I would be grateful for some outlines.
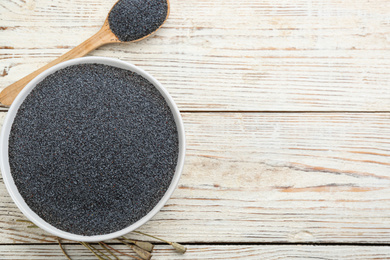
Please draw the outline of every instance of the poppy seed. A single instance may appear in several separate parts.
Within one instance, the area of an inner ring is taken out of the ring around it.
[[[120,0],[114,5],[109,14],[108,18],[109,26],[112,32],[117,36],[119,40],[124,42],[138,40],[150,34],[158,29],[163,23],[167,17],[168,11],[168,5],[167,0]]]
[[[106,234],[121,230],[142,218],[155,207],[167,190],[174,174],[178,158],[178,132],[172,112],[164,98],[152,83],[134,72],[101,64],[81,64],[67,67],[48,76],[34,88],[21,105],[13,122],[9,139],[9,161],[12,177],[19,192],[29,207],[44,220],[60,230],[86,236]]]

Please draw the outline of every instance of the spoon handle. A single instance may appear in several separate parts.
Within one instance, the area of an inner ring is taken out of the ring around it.
[[[44,71],[53,66],[64,61],[84,56],[93,50],[97,48],[102,45],[112,42],[117,42],[119,41],[115,35],[111,31],[107,23],[105,23],[101,29],[95,34],[91,37],[82,43],[66,53],[44,66],[5,88],[0,94],[0,105],[6,106],[10,106],[16,97],[23,88],[34,78]]]

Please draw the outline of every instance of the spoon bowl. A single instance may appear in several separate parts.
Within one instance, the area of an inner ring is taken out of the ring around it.
[[[121,41],[119,37],[111,30],[109,18],[112,11],[119,4],[126,2],[130,2],[129,6],[135,9],[140,9],[147,10],[146,7],[140,8],[140,4],[148,5],[152,0],[119,0],[111,9],[101,29],[91,37],[82,43],[66,53],[49,63],[7,87],[0,92],[0,106],[7,107],[11,105],[16,97],[25,86],[33,79],[41,73],[59,63],[75,58],[83,57],[85,55],[103,45],[111,43],[132,42],[139,41],[148,37],[162,27],[169,15],[170,9],[169,0],[161,0],[161,2],[166,2],[165,9],[166,7],[166,16],[158,26],[154,25],[153,30],[147,34],[128,41]],[[146,11],[140,15],[148,15]],[[134,1],[134,5],[130,3]],[[146,17],[140,17],[141,19]],[[148,21],[150,19],[144,19]]]

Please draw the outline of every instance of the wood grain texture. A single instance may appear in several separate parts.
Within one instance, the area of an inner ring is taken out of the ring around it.
[[[110,43],[115,43],[120,42],[119,40],[110,29],[108,20],[108,16],[101,29],[95,34],[80,44],[59,57],[33,72],[27,75],[21,79],[15,82],[3,89],[0,93],[0,105],[9,107],[20,92],[27,84],[41,73],[58,64],[67,61],[71,59],[79,58],[84,56],[88,53],[103,45]]]
[[[390,115],[386,113],[353,114],[320,113],[183,113],[187,139],[187,155],[183,175],[176,191],[161,212],[139,230],[180,242],[205,243],[245,242],[256,243],[268,242],[363,243],[390,243],[390,136]],[[12,201],[1,181],[0,188],[0,243],[37,243],[54,241],[49,235],[38,229],[27,229],[26,224],[14,222],[23,217]]]
[[[183,175],[176,191],[163,209],[139,230],[182,243],[190,243],[187,255],[178,255],[165,246],[158,245],[154,259],[390,259],[390,84],[390,2],[383,0],[370,1],[362,0],[261,0],[171,0],[170,18],[153,37],[137,43],[106,45],[94,51],[90,55],[113,57],[138,65],[156,77],[169,91],[182,111],[187,137],[187,155]],[[0,5],[0,89],[5,87],[65,53],[98,31],[115,0],[1,0]],[[42,230],[29,228],[15,220],[25,218],[12,201],[0,178],[0,259],[61,259],[61,253],[52,236]],[[88,251],[77,245],[65,244],[74,259],[95,259]],[[314,243],[320,246],[276,245],[262,245],[262,243]],[[340,244],[344,246],[327,246],[322,243]],[[0,113],[1,123],[6,113]],[[352,243],[366,245],[345,246]]]
[[[390,51],[389,42],[390,20],[390,5],[388,1],[305,0],[258,1],[248,0],[199,0],[195,1],[171,0],[171,14],[166,24],[154,37],[138,43],[105,46],[95,51],[90,55],[114,57],[136,64],[147,70],[166,86],[182,110],[191,111],[197,110],[252,111],[390,111]],[[98,1],[70,0],[66,1],[32,0],[4,0],[0,4],[0,87],[5,87],[71,49],[95,33],[103,23],[108,11],[116,0]]]
[[[235,246],[237,245],[189,245],[186,254],[182,255],[175,252],[167,246],[156,245],[152,259],[165,260],[188,260],[211,259],[215,260],[238,259],[251,259],[255,260],[262,259],[272,260],[293,259],[327,260],[334,259],[357,260],[367,260],[390,259],[390,246],[380,247],[369,246],[365,247],[349,246],[312,246],[276,245],[257,246],[245,245]],[[60,260],[65,259],[57,245],[0,245],[0,257],[4,260],[16,260],[51,259]],[[64,245],[66,252],[75,260],[80,260],[97,259],[88,250],[79,245]],[[119,245],[113,246],[127,253],[131,253],[126,247]]]

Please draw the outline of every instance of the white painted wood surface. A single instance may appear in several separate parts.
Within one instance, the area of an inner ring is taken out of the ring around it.
[[[143,67],[163,83],[172,94],[182,110],[200,110],[313,111],[382,111],[390,109],[390,50],[389,45],[390,17],[390,2],[383,0],[370,1],[362,0],[284,0],[278,1],[264,0],[172,0],[170,17],[165,25],[154,37],[138,43],[108,45],[95,51],[90,55],[116,57]],[[2,0],[0,4],[0,76],[0,86],[4,87],[57,57],[95,33],[102,24],[109,10],[116,0]]]
[[[282,113],[183,113],[186,129],[188,150],[184,173],[177,190],[162,211],[141,229],[146,232],[186,243],[230,243],[234,242],[249,243],[277,242],[282,243],[310,242],[321,243],[389,243],[390,209],[390,165],[388,160],[390,128],[387,123],[390,119],[387,113],[358,114]],[[30,243],[53,242],[53,238],[39,229],[27,229],[25,223],[16,223],[15,219],[24,218],[0,184],[1,210],[0,221],[1,243]]]
[[[165,246],[158,246],[155,259],[377,259],[390,259],[390,2],[383,0],[283,0],[279,1],[261,0],[171,0],[171,13],[166,25],[151,38],[137,43],[107,45],[95,51],[90,55],[114,57],[136,64],[154,75],[170,92],[182,111],[187,137],[187,155],[184,172],[178,188],[163,210],[139,230],[189,244],[189,252],[183,256],[175,254]],[[52,60],[83,41],[98,30],[115,0],[1,0],[0,5],[0,89]],[[30,229],[14,220],[24,218],[11,199],[0,180],[0,259],[59,259],[61,254],[50,235],[38,229]],[[65,244],[75,259],[94,259],[77,245]],[[313,243],[319,246],[303,246],[299,243]],[[1,122],[6,113],[0,113]]]
[[[190,245],[186,254],[182,255],[173,251],[169,247],[157,245],[155,248],[152,259],[161,260],[193,260],[204,259],[215,260],[238,259],[246,259],[257,260],[261,259],[274,260],[306,259],[315,260],[334,259],[357,260],[380,260],[390,259],[389,255],[390,247],[379,247],[369,246],[365,247],[349,246],[295,246],[287,245],[283,246],[267,245],[262,246],[234,245],[220,245],[214,246],[194,245]],[[4,250],[2,260],[39,260],[44,259],[59,260],[66,259],[61,252],[58,245],[28,245],[24,246],[20,245],[13,245]],[[88,250],[79,245],[64,245],[65,249],[73,260],[89,260],[96,259]],[[132,253],[125,246],[115,245],[114,247],[119,249],[127,253]],[[19,255],[15,257],[14,252],[19,251]]]

